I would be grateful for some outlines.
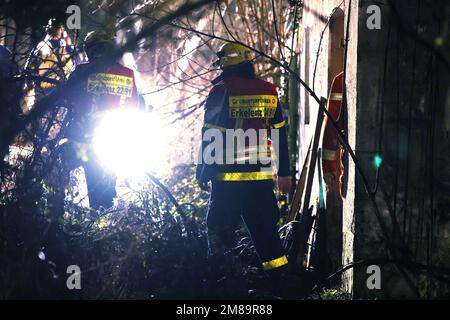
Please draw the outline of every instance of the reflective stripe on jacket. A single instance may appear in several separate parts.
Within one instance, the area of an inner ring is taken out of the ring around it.
[[[286,129],[281,105],[278,100],[277,88],[272,84],[252,76],[246,77],[231,75],[224,78],[213,87],[206,100],[204,122],[202,134],[209,129],[216,129],[222,133],[224,146],[221,157],[222,161],[213,165],[202,165],[198,166],[197,179],[202,180],[243,181],[256,180],[268,180],[273,179],[272,169],[273,149],[271,138],[274,129],[277,129],[279,143],[278,148],[278,176],[289,176],[289,164]],[[226,145],[227,134],[237,134],[239,130],[245,133],[249,129],[254,129],[257,135],[252,144],[248,140],[244,140],[243,144],[238,147]],[[203,141],[201,151],[203,152],[208,144]],[[204,176],[207,171],[207,177]]]
[[[339,157],[340,146],[337,132],[327,117],[325,123],[325,129],[322,142],[322,165],[324,173],[333,172],[337,172],[337,164]],[[327,103],[327,109],[338,124],[339,130],[343,130],[343,120],[340,116],[341,112],[343,85],[343,74],[341,71],[333,80]]]

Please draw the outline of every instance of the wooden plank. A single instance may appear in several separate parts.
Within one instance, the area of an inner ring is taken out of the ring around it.
[[[325,115],[320,107],[318,111],[316,126],[307,171],[308,171],[302,206],[300,211],[296,211],[294,221],[299,222],[293,224],[293,240],[292,251],[290,255],[290,259],[297,262],[298,264],[303,265],[303,259],[306,248],[306,242],[308,239],[312,224],[312,208],[309,207],[317,158],[318,149],[320,141],[323,120]],[[322,102],[326,102],[326,98],[321,98]]]

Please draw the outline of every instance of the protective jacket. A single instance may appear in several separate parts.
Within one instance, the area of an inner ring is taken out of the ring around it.
[[[133,70],[116,63],[105,67],[100,67],[91,72],[87,69],[89,64],[79,65],[69,79],[68,87],[70,91],[68,97],[74,117],[73,121],[69,124],[67,135],[70,141],[74,140],[75,144],[71,144],[67,152],[68,166],[69,170],[81,164],[84,168],[89,195],[90,206],[95,208],[102,206],[106,208],[111,207],[112,200],[116,193],[115,189],[116,177],[104,169],[102,164],[98,162],[95,152],[90,146],[93,131],[102,112],[118,108],[138,108],[138,97]]]
[[[207,159],[197,167],[197,179],[202,182],[212,180],[212,187],[207,216],[208,236],[210,254],[214,255],[233,246],[236,227],[242,216],[264,269],[272,274],[283,272],[288,262],[278,234],[277,222],[281,216],[273,190],[272,149],[275,149],[278,160],[278,176],[289,176],[289,164],[286,131],[281,108],[275,86],[255,77],[252,63],[244,63],[232,68],[226,68],[221,75],[213,81],[215,85],[208,96],[205,107],[205,117],[203,131],[202,153],[207,155],[209,146],[206,130],[215,130],[215,139],[223,139],[223,147],[218,150],[219,144],[215,151],[216,162],[207,164]],[[227,137],[237,140],[242,139],[241,144],[233,145]],[[239,137],[239,132],[248,132],[246,137]],[[225,248],[219,249],[221,243]]]
[[[325,124],[325,129],[322,144],[322,164],[324,173],[336,173],[338,168],[338,162],[340,158],[340,146],[337,132],[327,117]],[[344,131],[344,125],[342,111],[343,76],[343,72],[334,77],[329,95],[327,109],[330,113],[335,121],[337,122],[339,130]]]
[[[32,51],[26,62],[25,68],[29,74],[47,78],[57,81],[68,77],[75,67],[75,57],[73,54],[75,49],[74,46],[68,46],[64,38],[57,40],[51,38],[51,36],[47,35],[44,40],[39,43]],[[50,89],[55,87],[54,83],[42,81],[38,81],[38,86],[42,89]]]
[[[78,66],[76,70],[69,80],[82,81],[82,86],[72,94],[72,100],[75,104],[75,112],[91,113],[104,111],[116,108],[127,107],[137,107],[138,103],[138,95],[133,70],[116,63],[96,71],[88,74],[84,74],[90,63],[86,63]],[[84,77],[81,79],[78,78],[82,73]]]
[[[273,180],[272,164],[273,156],[278,160],[278,176],[289,176],[289,161],[286,128],[281,105],[278,100],[276,87],[272,84],[257,78],[254,73],[252,64],[248,63],[229,70],[224,70],[221,76],[213,81],[214,86],[210,92],[205,105],[204,125],[202,131],[203,140],[197,173],[197,179],[201,181],[217,180],[222,181],[250,181]],[[207,147],[210,143],[205,132],[211,129],[215,129],[220,132],[223,146],[220,150],[216,149],[214,154],[209,153]],[[207,159],[208,155],[214,158],[213,164]]]
[[[111,110],[117,108],[136,108],[138,105],[138,94],[133,70],[116,63],[102,68],[93,72],[87,72],[90,63],[86,63],[78,66],[69,79],[69,101],[72,106],[72,110],[75,116],[75,122],[72,127],[79,133],[87,133],[95,127],[95,123],[103,111]]]

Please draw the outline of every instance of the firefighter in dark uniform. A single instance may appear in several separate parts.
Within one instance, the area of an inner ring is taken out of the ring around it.
[[[327,223],[328,253],[330,258],[332,271],[339,269],[342,264],[342,209],[344,168],[342,158],[343,160],[344,150],[341,146],[338,139],[338,133],[327,117],[325,124],[325,129],[322,142],[322,168],[327,189]],[[344,124],[344,116],[342,112],[343,80],[343,71],[333,79],[328,99],[327,109],[335,121],[337,122],[338,128],[342,133],[346,134]]]
[[[254,69],[252,53],[247,47],[227,41],[218,52],[218,64],[222,70],[222,74],[211,82],[215,85],[210,92],[205,105],[204,125],[202,131],[203,140],[208,129],[222,133],[224,144],[222,152],[216,152],[216,163],[209,163],[201,157],[197,169],[197,179],[204,190],[208,182],[212,181],[212,186],[207,218],[209,253],[214,255],[232,247],[234,243],[234,235],[241,215],[250,234],[263,268],[270,275],[281,274],[277,271],[285,270],[288,262],[279,237],[277,225],[280,214],[273,188],[274,175],[272,167],[272,151],[275,150],[278,164],[277,182],[279,191],[286,194],[291,186],[287,137],[281,106],[278,100],[276,87],[272,84],[257,78]],[[247,140],[243,141],[240,148],[226,141],[226,136],[240,131],[248,133],[253,130],[258,137],[253,144]],[[202,141],[201,155],[207,151],[209,143]]]
[[[99,163],[91,144],[91,140],[96,124],[103,112],[118,108],[137,108],[139,101],[133,70],[123,66],[116,62],[101,67],[93,72],[85,72],[92,62],[96,62],[114,49],[114,39],[108,34],[103,32],[93,31],[87,35],[83,45],[90,63],[80,64],[69,79],[69,87],[72,91],[68,98],[73,116],[73,120],[69,126],[67,135],[69,139],[71,153],[66,157],[71,160],[69,170],[82,165],[85,171],[90,207],[95,208],[109,208],[116,194],[116,177],[113,172],[109,172]]]

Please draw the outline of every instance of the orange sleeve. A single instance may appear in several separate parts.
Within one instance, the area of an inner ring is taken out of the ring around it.
[[[337,172],[337,165],[339,146],[338,134],[328,117],[325,120],[325,129],[322,142],[322,165],[324,173]],[[341,73],[335,77],[333,81],[327,103],[327,108],[333,119],[338,122],[339,130],[342,126],[339,117],[341,111],[342,97],[342,89],[343,74]]]

